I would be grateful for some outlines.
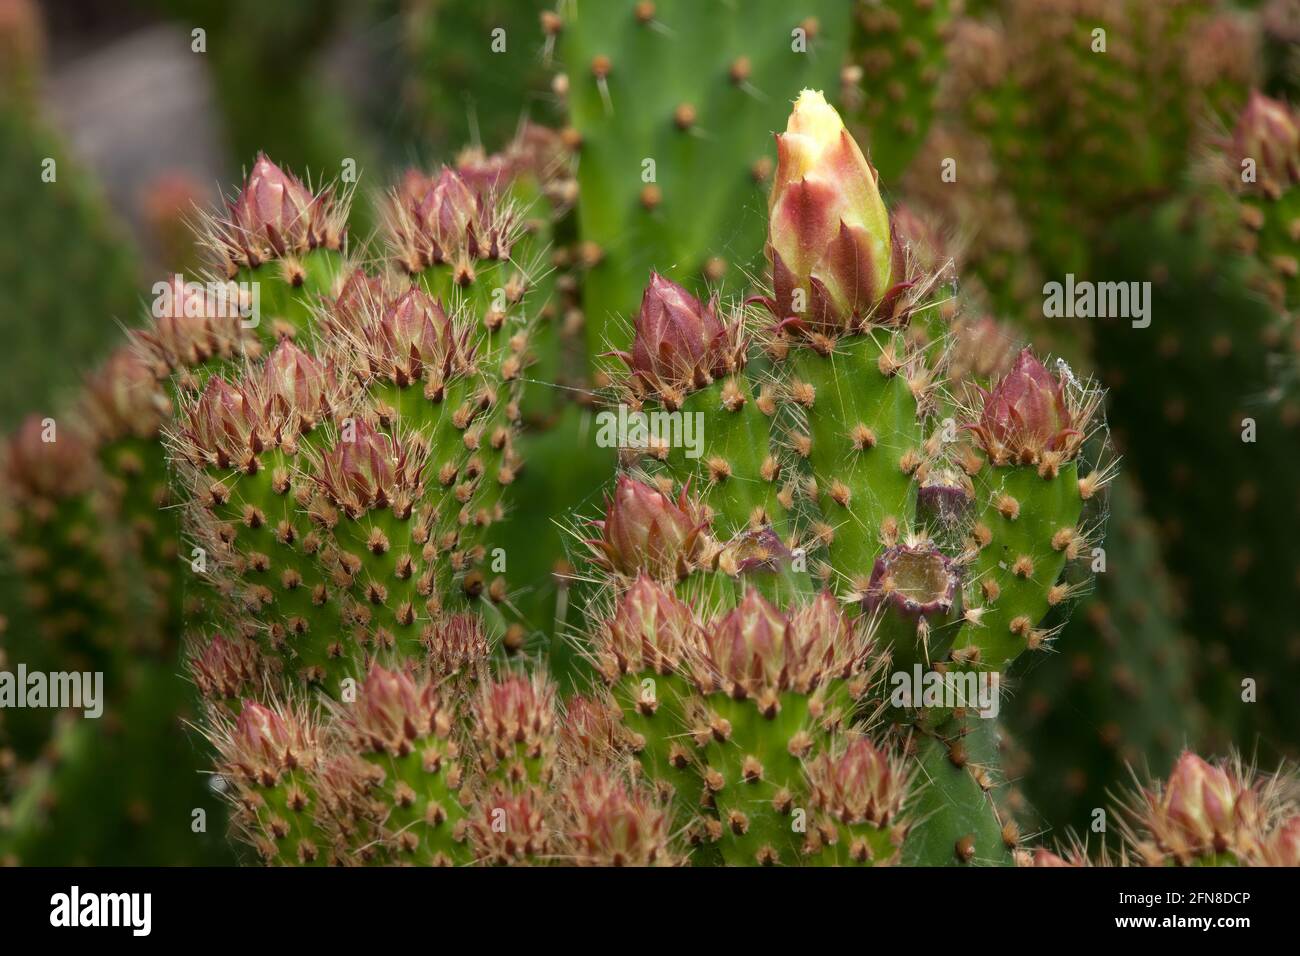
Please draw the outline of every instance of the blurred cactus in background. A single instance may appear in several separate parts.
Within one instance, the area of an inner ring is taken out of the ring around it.
[[[0,260],[15,347],[5,353],[0,672],[102,674],[102,717],[76,706],[0,707],[0,861],[26,864],[243,862],[276,865],[1297,865],[1295,637],[1297,213],[1300,154],[1290,5],[1187,0],[754,0],[561,0],[556,4],[399,0],[347,5],[141,1],[201,61],[230,155],[210,157],[224,198],[179,165],[134,193],[142,256],[87,166],[66,155],[42,101],[42,28],[31,3],[0,0],[0,204],[12,224]]]

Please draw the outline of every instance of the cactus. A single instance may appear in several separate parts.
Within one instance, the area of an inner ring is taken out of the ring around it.
[[[876,4],[809,3],[807,11],[674,3],[568,4],[540,19],[573,126],[558,136],[529,125],[498,155],[474,145],[450,165],[406,173],[379,202],[381,229],[362,242],[345,188],[312,186],[260,154],[231,203],[201,223],[212,270],[202,290],[163,282],[148,323],[91,378],[84,407],[94,442],[61,448],[79,467],[53,467],[32,426],[10,447],[8,526],[36,615],[57,640],[33,651],[97,655],[116,689],[151,688],[119,708],[132,749],[193,706],[169,656],[180,642],[243,859],[270,865],[951,865],[1281,862],[1295,857],[1288,781],[1181,756],[1168,784],[1142,785],[1124,812],[1125,846],[1021,849],[1021,825],[1079,826],[1079,807],[1048,793],[1039,693],[1068,714],[1058,661],[1175,667],[1140,700],[1087,706],[1070,731],[1121,718],[1126,731],[1071,746],[1060,764],[1086,766],[1094,788],[1115,784],[1123,760],[1146,756],[1160,773],[1179,742],[1161,731],[1185,665],[1167,609],[1120,653],[1089,633],[1104,612],[1140,614],[1141,582],[1100,580],[1101,603],[1067,623],[1072,604],[1089,590],[1116,469],[1086,348],[1135,367],[1152,352],[1116,346],[1116,329],[1058,334],[1069,364],[1006,345],[986,315],[1032,315],[1037,281],[1056,270],[1108,268],[1096,245],[1115,215],[1183,171],[1204,115],[1233,109],[1249,80],[1236,53],[1246,32],[1208,3],[1011,3],[1031,38],[1065,43],[1060,73],[991,25],[956,24],[956,81],[939,86],[940,46],[960,5],[908,4],[904,31]],[[39,859],[42,827],[59,829],[96,762],[95,729],[46,716],[29,728],[6,719],[0,855]],[[1182,208],[1193,241],[1139,220],[1140,263],[1177,245],[1180,263],[1220,268],[1219,300],[1237,304],[1268,274],[1221,242],[1234,205],[1222,198]],[[894,178],[916,152],[909,205],[888,204],[878,171],[820,92],[801,92],[768,160],[762,139],[805,76],[830,84],[851,40],[857,49],[840,87]],[[1032,751],[1029,778],[1015,782],[1014,744],[994,719],[1010,681],[1041,725],[1011,724]],[[1267,381],[1274,340],[1229,349],[1238,394]],[[1157,453],[1134,452],[1151,507],[1167,517],[1186,488],[1160,492]],[[924,166],[959,143],[962,191],[936,191]],[[1149,537],[1113,546],[1115,574],[1157,568]],[[1006,219],[965,245],[934,215]],[[1285,292],[1243,311],[1247,331],[1273,329]],[[643,415],[655,426],[625,441],[589,427]],[[1241,640],[1231,653],[1248,668],[1281,661]],[[1179,566],[1203,572],[1218,540],[1186,549]],[[1109,60],[1085,52],[1090,19],[1106,28]],[[1286,399],[1267,394],[1265,426],[1286,426]],[[128,643],[119,624],[138,607],[151,625]],[[1112,505],[1128,526],[1135,495],[1120,484]],[[1283,726],[1286,707],[1266,685],[1267,716]],[[765,242],[759,241],[757,189],[769,191]],[[1258,248],[1277,262],[1279,234],[1263,228]],[[614,471],[601,507],[590,472]],[[124,571],[133,588],[85,587]],[[1260,534],[1283,554],[1283,523]],[[1283,588],[1251,610],[1281,611]],[[282,102],[312,87],[303,69]],[[620,445],[616,472],[596,449]],[[140,808],[123,786],[112,803]],[[1199,49],[1192,74],[1176,57]],[[975,274],[971,296],[953,266]]]

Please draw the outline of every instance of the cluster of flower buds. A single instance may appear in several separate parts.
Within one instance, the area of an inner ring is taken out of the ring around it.
[[[677,409],[689,393],[707,386],[720,377],[733,374],[744,367],[747,346],[738,321],[725,323],[717,316],[718,304],[715,296],[705,306],[685,288],[653,272],[637,314],[631,352],[616,353],[630,371],[630,386],[638,397],[653,396],[669,409]]]
[[[228,276],[233,276],[239,268],[254,268],[267,261],[302,255],[316,248],[339,249],[343,244],[345,220],[328,188],[314,193],[296,177],[284,171],[263,154],[259,154],[240,193],[229,206],[229,217],[218,224],[212,243],[222,255]]]
[[[775,712],[780,692],[811,693],[831,679],[848,679],[867,676],[872,660],[873,646],[869,635],[859,622],[843,614],[834,596],[824,591],[810,603],[788,614],[772,605],[757,590],[748,590],[739,605],[704,627],[691,668],[692,677],[702,693],[723,692],[736,699],[754,699],[764,712]]]
[[[888,211],[880,194],[876,173],[835,111],[818,91],[804,90],[795,104],[784,133],[777,135],[778,163],[769,203],[768,254],[772,262],[774,299],[766,303],[780,323],[797,331],[833,337],[858,330],[867,322],[890,322],[907,286],[902,246],[891,230]]]

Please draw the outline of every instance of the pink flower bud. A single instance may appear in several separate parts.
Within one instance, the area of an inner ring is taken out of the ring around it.
[[[611,674],[653,672],[666,674],[677,671],[688,649],[698,642],[699,629],[691,609],[668,589],[642,573],[622,596],[613,616],[606,625],[606,638],[600,650],[607,657]]]
[[[581,866],[650,866],[671,864],[670,845],[673,827],[671,815],[667,809],[642,792],[630,788],[617,776],[603,769],[588,768],[570,778],[564,787],[563,796],[567,811],[566,842],[574,863]]]
[[[55,499],[81,493],[91,486],[95,472],[93,449],[76,429],[52,419],[52,426],[38,413],[25,418],[4,449],[4,472],[10,491],[22,497]]]
[[[1159,810],[1168,824],[1172,826],[1189,846],[1206,850],[1223,851],[1236,830],[1238,822],[1237,810],[1242,791],[1240,786],[1224,768],[1212,765],[1191,752],[1184,752],[1178,760],[1160,799]]]
[[[124,346],[114,351],[100,368],[87,378],[84,410],[100,441],[113,441],[130,436],[144,439],[155,438],[170,410],[170,403],[146,360],[132,346]]]
[[[643,571],[659,579],[677,579],[689,573],[701,544],[700,535],[705,523],[697,514],[688,500],[684,489],[676,503],[655,488],[625,476],[620,476],[612,500],[607,502],[605,519],[593,523],[601,530],[602,538],[590,542],[600,560],[610,568],[624,575],[633,576]]]
[[[819,92],[804,90],[795,105],[784,133],[777,136],[778,164],[769,204],[768,253],[772,262],[776,317],[800,329],[812,329],[831,335],[856,330],[865,319],[891,317],[894,301],[903,283],[902,250],[891,233],[888,213],[879,191],[876,174],[834,110]]]
[[[1027,347],[1018,356],[1012,370],[1000,379],[990,392],[984,393],[979,423],[970,427],[992,460],[999,464],[1009,461],[1027,464],[1040,462],[1045,452],[1057,452],[1066,457],[1073,453],[1081,439],[1061,384],[1037,359]]]
[[[744,348],[733,330],[728,330],[718,318],[716,297],[704,305],[683,287],[652,272],[650,283],[645,290],[636,322],[631,354],[617,353],[631,370],[638,387],[676,407],[686,393],[709,385],[715,378],[735,371],[744,364]]]
[[[435,683],[429,678],[416,679],[401,671],[392,671],[374,664],[362,685],[356,703],[346,711],[345,720],[348,731],[357,746],[367,752],[388,754],[394,757],[403,757],[415,750],[420,740],[434,734],[445,736],[450,730],[450,716],[441,713]]]
[[[269,414],[263,399],[255,388],[232,384],[217,376],[212,376],[196,404],[190,407],[184,427],[191,459],[198,467],[213,466],[223,469],[255,470],[257,456],[275,443],[275,436],[268,423]]]
[[[755,590],[747,592],[739,605],[704,630],[703,639],[708,670],[707,679],[720,683],[721,688],[739,697],[757,694],[761,689],[779,686],[779,679],[788,664],[787,617]]]
[[[190,663],[191,674],[201,694],[210,700],[232,700],[241,696],[257,677],[259,670],[259,654],[257,645],[250,641],[239,638],[229,638],[217,633],[206,646],[191,656]]]
[[[267,360],[263,372],[269,413],[275,420],[288,422],[292,431],[306,433],[321,421],[327,419],[338,396],[333,370],[299,348],[290,339],[281,339]]]
[[[408,453],[406,447],[384,432],[376,429],[364,419],[359,418],[345,423],[344,432],[334,447],[323,455],[318,479],[327,496],[351,517],[355,518],[369,510],[385,508],[397,501],[403,492],[418,483],[419,464]]]
[[[879,748],[865,735],[855,735],[839,754],[823,754],[814,759],[808,767],[811,803],[814,808],[843,823],[854,824],[867,823],[884,828],[893,822],[901,812],[908,793],[908,776],[901,764]]]
[[[315,742],[313,729],[295,714],[279,708],[272,708],[244,699],[237,721],[228,738],[221,743],[222,755],[228,766],[228,772],[262,786],[274,786],[283,773],[310,765],[315,760]]]
[[[296,177],[284,171],[263,154],[259,154],[242,190],[230,209],[235,241],[254,266],[263,259],[304,250],[310,243],[309,235],[313,229],[320,202]]]

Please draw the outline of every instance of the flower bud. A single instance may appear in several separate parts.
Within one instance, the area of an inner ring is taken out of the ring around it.
[[[635,324],[635,332],[631,353],[617,353],[630,369],[637,389],[658,397],[674,409],[689,392],[707,386],[717,377],[731,373],[743,366],[744,349],[737,336],[718,319],[716,297],[704,305],[684,288],[656,273],[652,273],[650,283],[645,290]]]
[[[95,472],[93,450],[76,429],[55,423],[53,432],[48,432],[45,418],[38,414],[32,414],[25,418],[15,433],[8,439],[3,456],[5,477],[9,492],[23,498],[56,499],[81,493],[91,486]],[[52,434],[55,440],[45,441]]]
[[[1024,464],[1039,463],[1046,452],[1055,452],[1066,458],[1073,454],[1082,438],[1060,382],[1038,360],[1029,348],[1024,348],[1018,356],[1011,371],[1001,378],[991,391],[984,393],[979,423],[970,427],[995,464],[1014,462]]]
[[[329,417],[338,397],[333,370],[299,348],[290,339],[282,339],[269,356],[263,370],[269,416],[275,420],[288,422],[290,432],[306,433]]]
[[[898,817],[907,798],[909,779],[903,766],[873,744],[869,737],[857,735],[837,754],[822,753],[810,763],[807,770],[811,806],[842,823],[851,824],[869,823],[877,827],[887,827]]]
[[[209,700],[232,700],[238,698],[257,678],[259,670],[259,653],[256,643],[236,637],[229,638],[217,633],[208,644],[190,657],[190,668],[192,677],[201,694]]]
[[[420,486],[420,473],[425,457],[418,450],[374,427],[362,417],[350,421],[351,435],[345,431],[334,447],[322,456],[318,481],[329,499],[353,519],[370,510],[391,507],[401,517],[406,517]]]
[[[611,569],[629,577],[644,571],[657,579],[672,580],[689,575],[702,543],[699,537],[706,521],[696,515],[684,488],[676,504],[657,489],[626,476],[620,476],[612,499],[607,502],[605,519],[593,523],[601,530],[602,538],[589,542],[600,560]]]
[[[575,864],[582,866],[650,866],[672,864],[669,848],[673,826],[672,817],[668,810],[640,791],[631,789],[615,775],[602,769],[588,768],[568,780],[562,792],[568,820],[565,830],[567,849]]]
[[[256,459],[266,449],[275,445],[275,434],[269,426],[268,409],[256,388],[231,383],[213,375],[196,403],[189,408],[184,426],[187,452],[193,464],[200,467],[234,468],[251,473],[256,470]]]
[[[769,204],[768,253],[772,263],[776,318],[802,330],[810,328],[829,335],[855,331],[865,319],[889,319],[903,280],[901,248],[892,235],[888,213],[878,188],[877,175],[835,111],[818,91],[804,90],[795,105],[784,133],[777,136],[778,164]]]
[[[123,346],[114,351],[99,369],[87,378],[84,411],[99,440],[109,442],[128,437],[147,439],[155,438],[170,410],[170,403],[146,360],[132,346]]]
[[[1191,752],[1184,752],[1179,758],[1155,809],[1162,818],[1167,829],[1172,829],[1186,846],[1205,852],[1220,852],[1227,848],[1238,824],[1237,808],[1243,789],[1224,768],[1212,765]]]
[[[677,598],[671,591],[643,573],[622,596],[612,618],[608,621],[600,650],[609,678],[618,674],[652,672],[667,674],[678,671],[687,649],[698,641],[698,626],[689,606]]]
[[[236,723],[228,737],[219,743],[226,766],[225,771],[245,780],[266,787],[274,786],[285,772],[308,766],[315,761],[315,737],[313,729],[294,713],[278,708],[271,708],[250,700],[244,700]]]
[[[240,193],[230,207],[230,219],[225,225],[222,239],[230,265],[255,267],[267,260],[306,252],[318,246],[339,248],[342,230],[327,193],[313,194],[298,178],[284,171],[260,153]]]
[[[451,726],[450,717],[440,710],[435,682],[428,677],[417,679],[401,671],[391,671],[374,664],[360,689],[357,701],[345,712],[345,725],[356,746],[368,753],[383,753],[400,758],[414,751],[419,741],[432,735],[446,736]]]

